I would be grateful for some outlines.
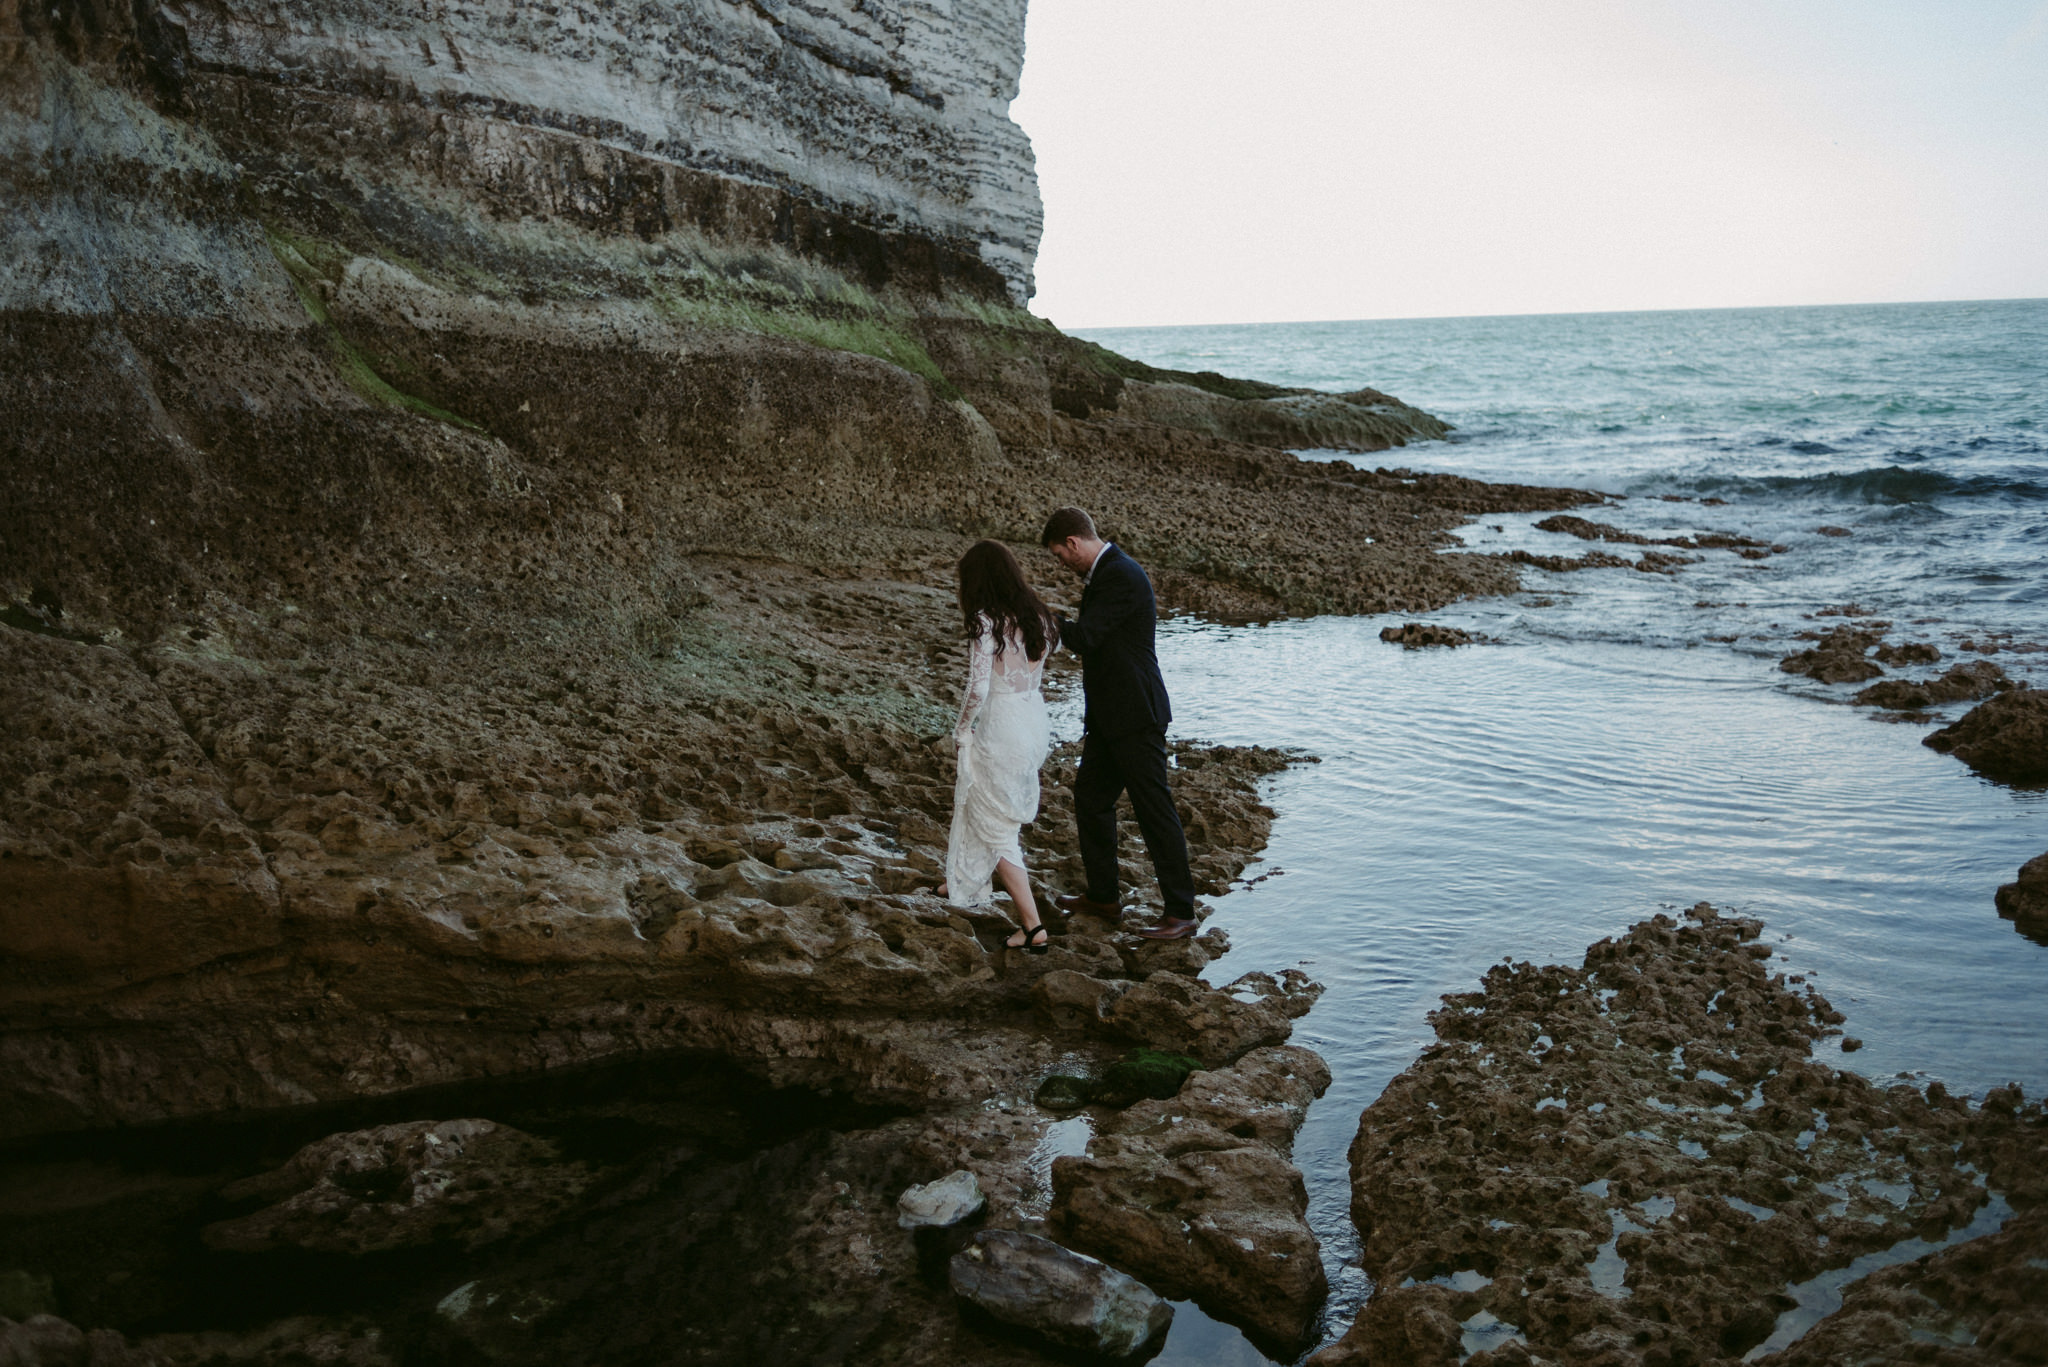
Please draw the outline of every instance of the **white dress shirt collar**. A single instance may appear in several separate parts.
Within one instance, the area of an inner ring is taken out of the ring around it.
[[[1102,548],[1091,563],[1089,570],[1084,577],[1084,586],[1092,581],[1092,576],[1102,557],[1113,547],[1113,543],[1104,542]]]

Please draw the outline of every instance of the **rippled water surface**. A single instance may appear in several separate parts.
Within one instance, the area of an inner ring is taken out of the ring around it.
[[[1358,459],[1527,482],[1574,484],[1628,496],[1586,515],[1651,535],[1733,530],[1786,548],[1760,562],[1711,551],[1673,577],[1618,571],[1525,574],[1526,593],[1431,614],[1495,638],[1459,651],[1404,652],[1377,640],[1394,618],[1297,620],[1243,628],[1172,622],[1160,640],[1180,736],[1300,748],[1320,758],[1270,781],[1277,820],[1265,860],[1215,907],[1235,946],[1211,977],[1302,965],[1328,989],[1296,1037],[1325,1055],[1336,1079],[1297,1141],[1333,1283],[1333,1331],[1367,1294],[1355,1271],[1345,1151],[1362,1110],[1432,1037],[1425,1014],[1503,958],[1578,963],[1587,945],[1653,913],[1702,901],[1763,918],[1782,967],[1811,975],[1865,1047],[1825,1059],[1882,1080],[1901,1073],[1974,1095],[2007,1081],[2048,1092],[2048,953],[1995,915],[1992,891],[2048,845],[2048,797],[1991,784],[1920,744],[1925,725],[1889,724],[1774,666],[1821,607],[1856,602],[1957,659],[1961,641],[2007,631],[2010,645],[2048,642],[2048,302],[1090,332],[1091,338],[1154,363],[1342,390],[1370,382],[1459,424],[1458,440]],[[1471,548],[1579,555],[1586,544],[1533,529],[1542,514],[1480,518],[1461,534]],[[1189,1315],[1161,1362],[1223,1361],[1215,1327]],[[2048,655],[2004,650],[1990,658],[2041,684]]]

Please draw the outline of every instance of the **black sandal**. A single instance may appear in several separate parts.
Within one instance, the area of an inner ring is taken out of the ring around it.
[[[1049,929],[1042,921],[1041,924],[1028,930],[1020,926],[1015,929],[1025,936],[1023,944],[1011,944],[1006,936],[1005,947],[1009,949],[1021,949],[1033,954],[1043,955],[1049,951]]]

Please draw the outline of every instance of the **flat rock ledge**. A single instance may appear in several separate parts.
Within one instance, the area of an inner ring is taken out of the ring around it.
[[[1882,1088],[1812,1060],[1812,1045],[1845,1019],[1802,979],[1769,974],[1761,921],[1723,917],[1702,902],[1681,921],[1661,914],[1589,949],[1582,967],[1498,965],[1475,993],[1448,996],[1432,1020],[1440,1039],[1364,1113],[1350,1156],[1363,1265],[1378,1290],[1343,1338],[1311,1358],[1313,1365],[1565,1362],[1582,1367],[1666,1367],[1738,1361],[2035,1362],[2048,1333],[2048,1116],[2007,1087],[1973,1109],[1940,1086]],[[1825,1272],[1901,1263],[1850,1287],[1841,1309],[1826,1317]]]

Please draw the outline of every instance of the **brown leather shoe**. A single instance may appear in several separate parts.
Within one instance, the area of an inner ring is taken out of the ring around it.
[[[1060,911],[1067,914],[1086,914],[1115,919],[1120,913],[1119,904],[1112,902],[1101,902],[1082,894],[1060,895],[1054,899],[1054,906]]]
[[[1165,918],[1157,925],[1138,929],[1135,933],[1140,937],[1155,940],[1175,940],[1190,937],[1200,929],[1200,921],[1192,918]]]

